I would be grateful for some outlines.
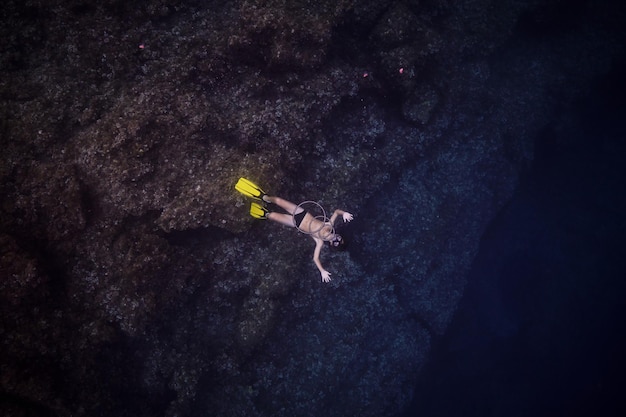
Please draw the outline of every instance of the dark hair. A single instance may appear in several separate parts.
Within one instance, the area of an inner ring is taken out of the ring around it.
[[[335,234],[335,238],[332,240],[328,241],[328,243],[330,248],[335,250],[342,251],[346,249],[346,242],[344,238],[340,235],[339,234]]]

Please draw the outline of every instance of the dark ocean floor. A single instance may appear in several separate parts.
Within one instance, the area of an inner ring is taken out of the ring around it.
[[[592,94],[575,108],[563,112],[536,141],[537,151],[535,163],[523,180],[514,198],[494,221],[483,238],[469,278],[467,290],[447,334],[435,344],[430,361],[421,372],[412,407],[404,416],[529,416],[626,415],[623,393],[626,386],[626,337],[625,310],[626,248],[624,235],[626,231],[626,108],[622,100],[624,92],[623,68],[598,83]]]

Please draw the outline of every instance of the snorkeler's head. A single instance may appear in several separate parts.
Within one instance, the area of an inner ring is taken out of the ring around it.
[[[345,245],[346,243],[342,236],[338,234],[334,234],[334,235],[333,239],[329,240],[328,243],[329,245],[332,249],[341,250],[345,249]]]

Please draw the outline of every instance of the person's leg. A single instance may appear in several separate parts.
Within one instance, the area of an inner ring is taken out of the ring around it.
[[[301,213],[304,209],[291,202],[286,200],[279,197],[265,195],[263,200],[277,205],[283,209],[291,215]]]
[[[282,213],[271,212],[266,215],[267,220],[268,219],[277,222],[290,227],[295,227],[293,216],[291,215],[286,214]]]

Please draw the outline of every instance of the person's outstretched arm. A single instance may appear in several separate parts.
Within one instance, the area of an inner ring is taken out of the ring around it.
[[[322,265],[319,258],[320,253],[324,243],[324,241],[320,239],[315,238],[316,244],[313,259],[321,275],[322,282],[328,282],[332,279],[330,277],[331,273],[325,270]]]
[[[349,222],[353,220],[353,215],[350,213],[343,210],[337,209],[336,209],[330,219],[330,223],[333,224],[338,216],[342,216],[344,222]]]

